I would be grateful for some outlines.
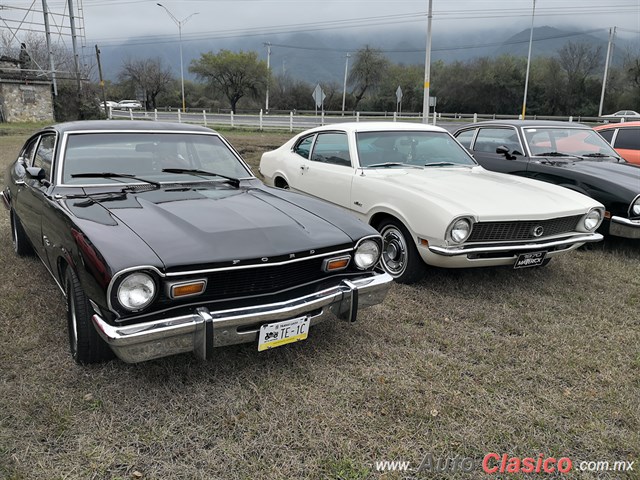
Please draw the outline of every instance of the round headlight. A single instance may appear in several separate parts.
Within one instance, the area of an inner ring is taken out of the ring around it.
[[[380,248],[378,243],[373,240],[365,240],[359,244],[355,252],[354,261],[357,267],[363,270],[371,268],[378,262],[380,255]]]
[[[587,231],[593,231],[599,226],[602,219],[602,214],[600,210],[594,209],[589,212],[585,217],[584,222],[584,226]]]
[[[156,290],[155,282],[148,274],[142,273],[132,273],[123,280],[120,284],[117,291],[117,298],[121,306],[131,311],[136,311],[144,308],[150,304],[154,298]]]
[[[452,240],[457,243],[461,243],[467,239],[471,232],[471,225],[468,219],[463,219],[458,220],[454,222],[451,228],[450,235]]]
[[[640,216],[640,196],[639,198],[635,200],[631,207],[631,215],[634,217]]]

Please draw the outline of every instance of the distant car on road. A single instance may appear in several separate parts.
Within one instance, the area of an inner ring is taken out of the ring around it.
[[[640,113],[630,110],[621,110],[623,111],[619,111],[612,114],[604,115],[601,117],[606,118],[640,118]]]
[[[631,163],[640,164],[640,121],[633,122],[611,123],[594,127],[595,130],[606,139],[623,158]]]
[[[494,120],[464,126],[453,134],[473,155],[482,166],[490,170],[531,178],[558,185],[587,195],[603,204],[606,210],[601,232],[628,238],[640,238],[640,166],[626,162],[606,141],[589,126],[571,122],[524,120]]]
[[[486,171],[442,128],[414,123],[358,122],[323,126],[301,133],[277,149],[263,154],[259,168],[268,184],[305,193],[340,206],[377,229],[383,237],[382,266],[399,283],[411,283],[421,279],[427,265],[451,268],[492,266],[531,267],[544,265],[552,258],[570,251],[585,243],[601,240],[603,236],[594,232],[602,221],[603,206],[592,199],[568,190],[528,179],[519,179]]]
[[[119,102],[118,103],[118,108],[121,109],[127,109],[125,110],[134,109],[142,109],[142,105],[139,101],[135,100],[123,100]]]

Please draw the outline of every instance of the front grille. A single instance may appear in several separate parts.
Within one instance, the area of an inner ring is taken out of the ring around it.
[[[581,219],[582,215],[571,216],[539,221],[482,222],[474,224],[472,232],[467,242],[519,241],[537,239],[565,233],[575,231],[579,220]],[[534,235],[534,231],[541,226],[544,232],[538,236]]]

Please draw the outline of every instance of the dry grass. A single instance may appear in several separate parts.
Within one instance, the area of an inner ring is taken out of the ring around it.
[[[547,268],[525,271],[497,269],[455,271],[433,270],[419,286],[394,286],[385,304],[363,311],[357,324],[326,323],[313,330],[308,341],[259,354],[252,344],[218,350],[216,360],[202,364],[188,354],[132,366],[115,361],[90,368],[75,366],[68,353],[62,296],[42,265],[35,259],[17,259],[11,251],[8,214],[0,214],[0,329],[0,478],[19,479],[234,479],[325,478],[336,479],[401,478],[401,474],[378,474],[372,464],[379,460],[409,460],[415,468],[427,452],[437,457],[467,456],[480,459],[490,451],[520,456],[569,456],[576,464],[582,460],[636,461],[634,474],[603,475],[598,478],[636,478],[640,465],[640,303],[639,244],[612,240],[603,245],[556,259]],[[243,132],[224,132],[255,167],[264,146],[275,147],[290,135]],[[3,169],[14,157],[25,136],[0,136],[0,163]],[[441,474],[446,478],[479,478],[480,470],[468,475]],[[596,478],[595,474],[575,473],[576,478]]]

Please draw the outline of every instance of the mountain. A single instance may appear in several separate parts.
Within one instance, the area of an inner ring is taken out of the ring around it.
[[[332,82],[342,84],[344,77],[346,54],[352,54],[366,45],[382,50],[392,63],[424,65],[426,37],[424,31],[413,29],[366,32],[342,31],[338,33],[316,32],[287,34],[264,37],[259,36],[191,41],[183,41],[184,78],[193,78],[188,69],[190,62],[206,52],[217,52],[221,49],[236,51],[257,51],[261,59],[266,60],[266,42],[271,43],[270,65],[274,74],[286,73],[293,78],[303,80],[309,83]],[[492,57],[504,54],[527,57],[530,30],[512,31],[505,28],[491,31],[461,32],[456,31],[434,32],[432,40],[432,62],[440,60],[445,62],[464,61],[480,57]],[[101,46],[104,77],[115,81],[125,58],[160,58],[174,70],[176,76],[180,76],[179,44],[175,42],[158,44],[148,44],[133,38],[125,44]],[[568,42],[583,43],[602,48],[603,59],[606,53],[608,34],[605,30],[579,32],[544,26],[534,29],[532,56],[553,56]],[[633,42],[617,37],[612,64],[621,64],[623,51]]]

